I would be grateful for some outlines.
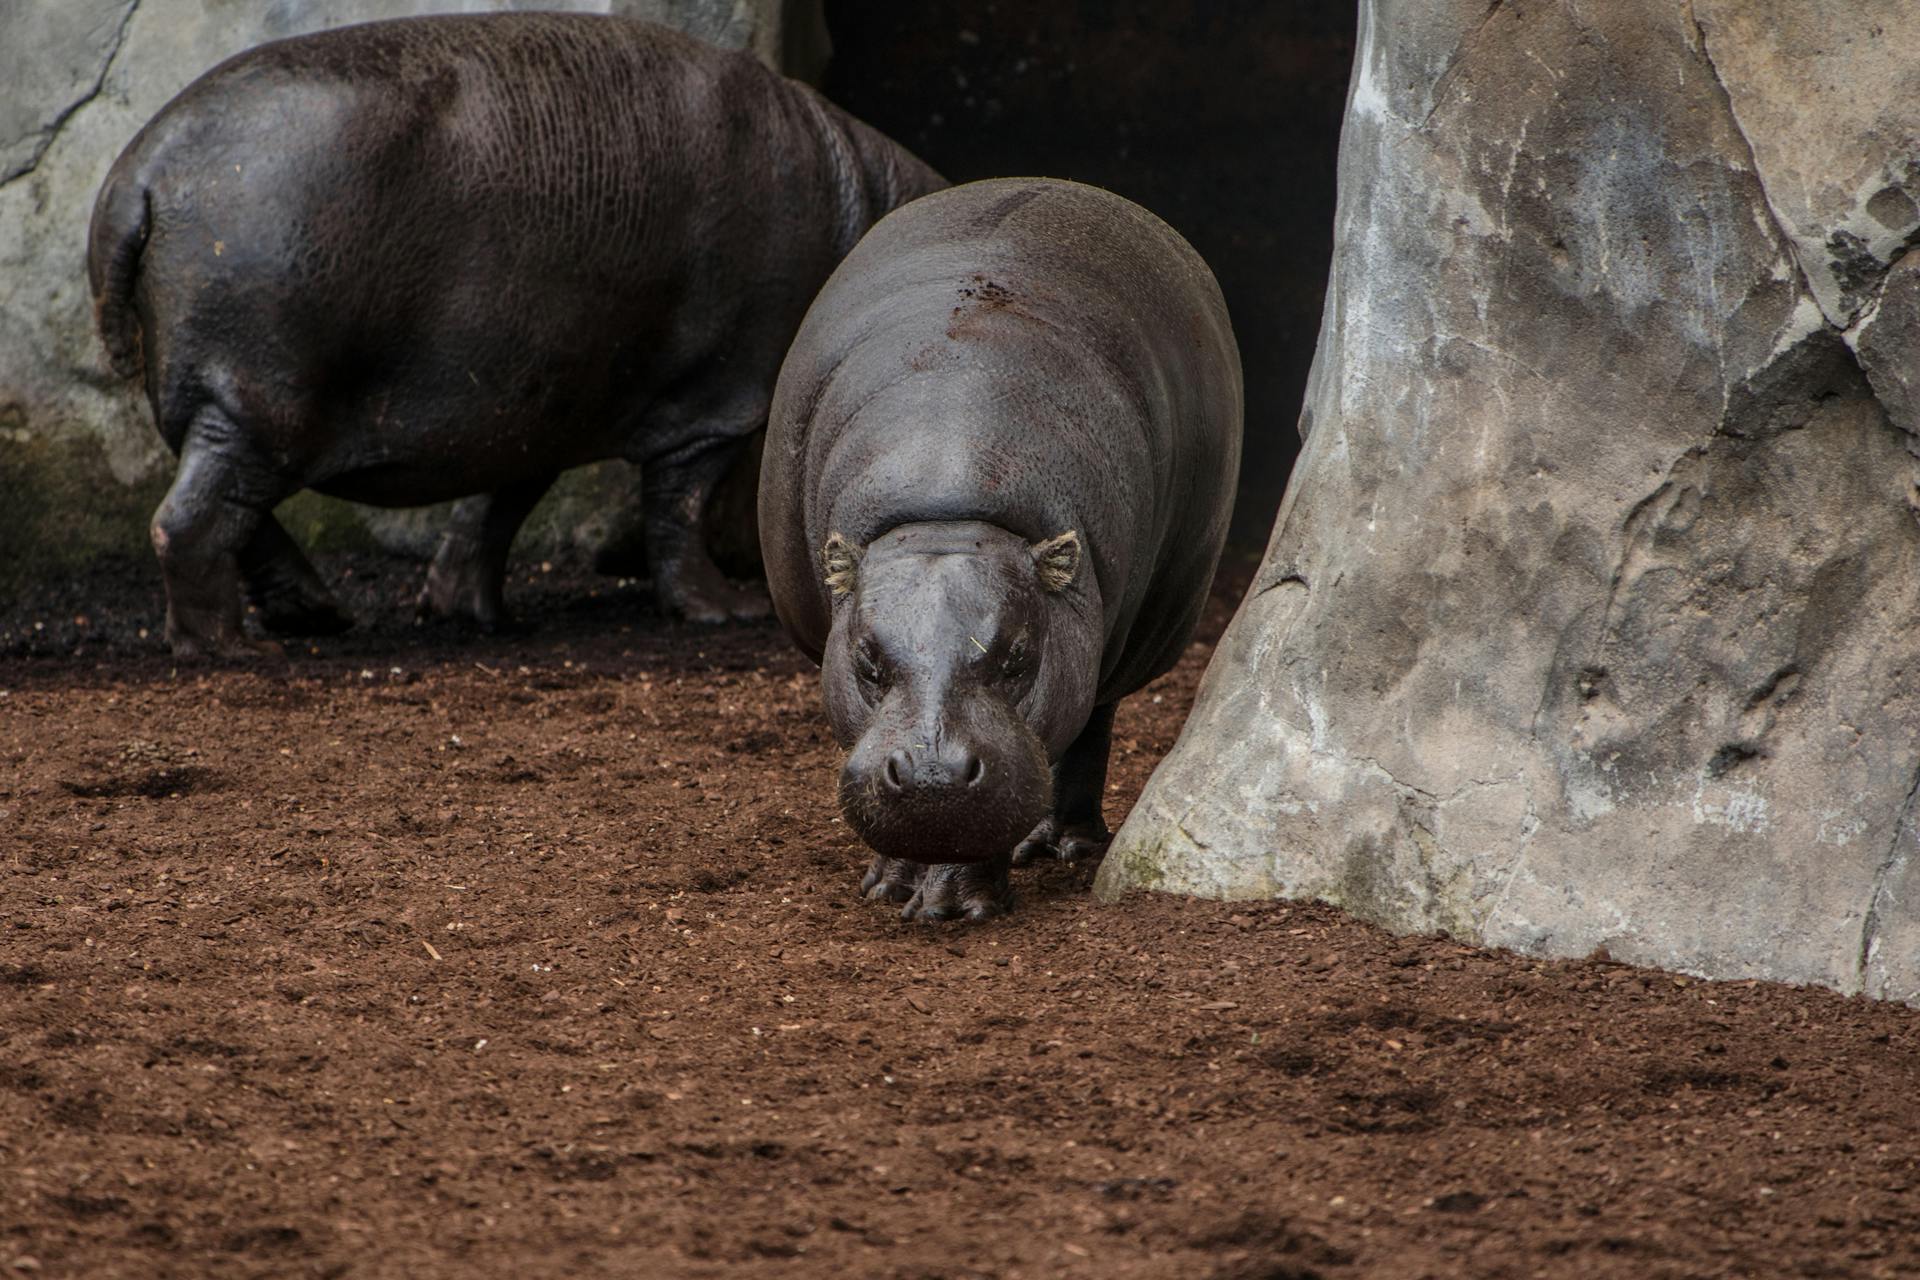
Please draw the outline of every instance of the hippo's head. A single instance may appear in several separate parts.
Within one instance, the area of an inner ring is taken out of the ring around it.
[[[1048,814],[1051,798],[1050,761],[1059,757],[1083,726],[1093,705],[1101,642],[1099,597],[1082,562],[1081,539],[1071,530],[1033,544],[997,525],[962,522],[903,524],[862,548],[835,534],[822,549],[823,573],[835,598],[833,622],[822,661],[825,703],[836,737],[850,752],[840,779],[842,809],[854,829],[880,854],[926,863],[978,862],[1008,853]]]

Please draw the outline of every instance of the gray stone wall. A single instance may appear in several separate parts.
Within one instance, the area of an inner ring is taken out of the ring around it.
[[[1146,886],[1225,897],[1318,896],[1391,926],[1565,956],[1592,952],[1707,975],[1779,978],[1920,1003],[1920,493],[1912,466],[1920,347],[1920,144],[1920,12],[1907,0],[1623,0],[1571,5],[1365,0],[1342,147],[1336,257],[1302,423],[1307,438],[1259,577],[1216,654],[1189,725],[1118,836],[1098,882],[1106,895]]]
[[[766,62],[805,76],[816,76],[826,60],[825,31],[817,0],[220,0],[19,0],[0,5],[0,591],[35,575],[73,572],[104,551],[144,554],[146,521],[170,479],[170,460],[134,390],[108,374],[92,326],[84,262],[86,228],[97,186],[124,144],[177,90],[226,57],[267,40],[366,20],[426,13],[565,8],[661,20],[730,47],[750,48]],[[542,547],[603,541],[632,482],[624,463],[577,472],[542,508],[523,536]],[[374,532],[386,543],[418,550],[430,544],[439,524],[435,512],[380,515],[304,494],[282,511],[292,532],[308,542],[363,541]]]

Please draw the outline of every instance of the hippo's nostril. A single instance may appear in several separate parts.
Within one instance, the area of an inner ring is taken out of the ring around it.
[[[905,750],[896,750],[889,754],[882,766],[882,780],[887,789],[897,795],[906,793],[912,776],[912,759]]]
[[[960,773],[968,787],[978,786],[984,779],[986,774],[986,767],[983,760],[973,753],[969,752],[962,757]]]

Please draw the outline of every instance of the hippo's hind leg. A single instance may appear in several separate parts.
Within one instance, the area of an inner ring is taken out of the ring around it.
[[[456,504],[416,604],[419,613],[468,620],[487,632],[498,630],[506,620],[503,591],[508,554],[519,527],[557,477],[547,473],[489,494],[475,495]]]
[[[1063,861],[1076,861],[1103,853],[1112,837],[1102,815],[1115,703],[1095,707],[1085,727],[1053,769],[1054,811],[1014,851],[1014,865],[1027,865],[1037,857],[1049,855]]]
[[[354,620],[338,603],[293,539],[269,512],[239,553],[238,565],[248,599],[259,611],[262,624],[273,633],[299,635],[333,635],[351,628]]]
[[[648,557],[659,602],[668,610],[695,622],[712,623],[765,618],[771,607],[764,593],[734,586],[721,573],[705,547],[705,519],[710,498],[745,443],[744,435],[702,438],[662,456],[641,461],[645,535]]]
[[[240,560],[276,503],[290,490],[284,479],[255,456],[227,414],[210,405],[200,410],[182,436],[175,480],[151,522],[151,539],[162,569],[167,599],[166,637],[175,654],[184,657],[237,656],[279,652],[275,643],[249,639],[243,627]]]
[[[1011,853],[978,863],[926,865],[922,871],[913,894],[902,910],[903,920],[944,921],[958,918],[979,921],[1007,913],[1013,907],[1010,875]]]

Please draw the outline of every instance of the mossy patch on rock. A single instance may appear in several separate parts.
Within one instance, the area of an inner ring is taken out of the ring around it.
[[[97,557],[142,550],[147,546],[147,524],[168,484],[164,475],[129,484],[115,482],[98,446],[86,435],[50,436],[29,428],[18,408],[0,408],[0,591],[11,591],[30,579],[76,573]]]

